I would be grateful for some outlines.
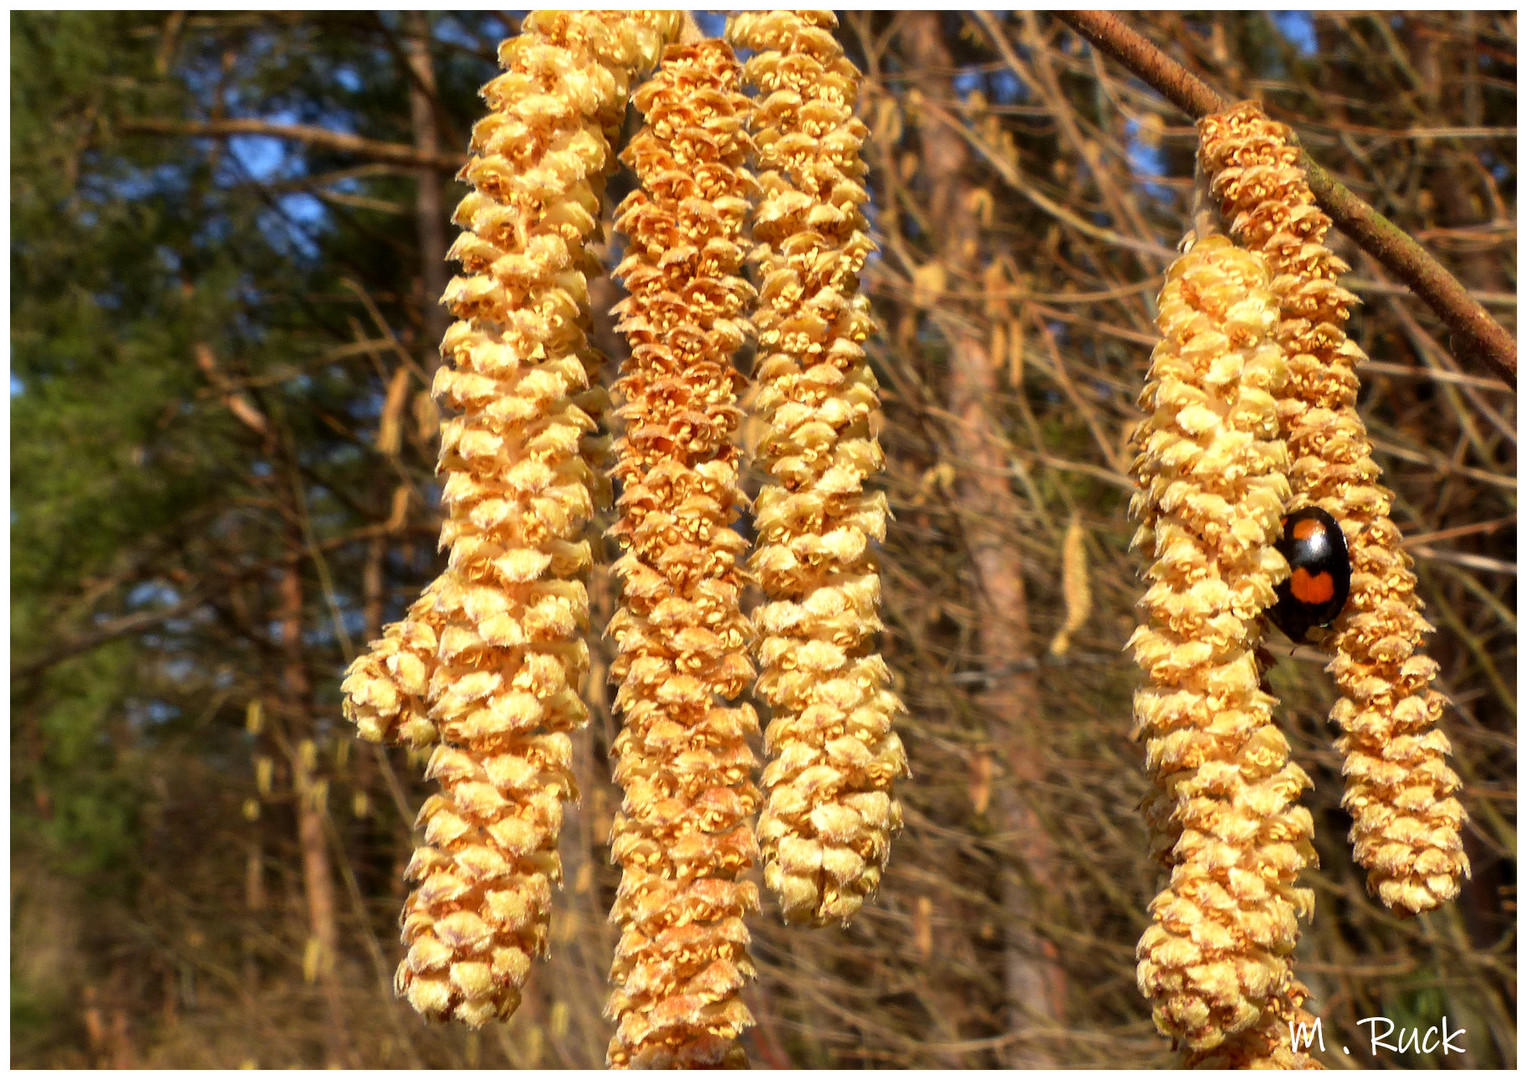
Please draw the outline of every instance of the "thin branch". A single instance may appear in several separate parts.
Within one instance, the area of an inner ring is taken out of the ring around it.
[[[89,632],[65,641],[54,640],[48,647],[47,653],[29,659],[11,668],[13,685],[35,677],[61,662],[90,651],[119,638],[148,631],[174,619],[190,614],[203,604],[210,596],[225,592],[232,587],[234,581],[222,581],[202,592],[194,593],[167,607],[140,611],[96,624]]]
[[[370,13],[389,50],[400,63],[408,77],[411,91],[419,91],[426,95],[434,125],[437,131],[443,133],[443,139],[447,144],[458,145],[466,141],[458,133],[441,101],[433,74],[415,66],[410,62],[408,50],[388,25],[380,12]]]
[[[448,153],[423,155],[412,146],[371,139],[308,125],[276,123],[255,118],[242,118],[196,121],[177,121],[152,118],[125,120],[118,129],[129,134],[143,133],[203,137],[262,136],[294,140],[311,145],[357,154],[375,161],[453,171],[465,163],[467,155]]]
[[[1131,29],[1117,17],[1102,11],[1058,11],[1056,16],[1098,48],[1118,61],[1195,120],[1225,110],[1232,103],[1221,96],[1181,65],[1164,54],[1146,38]]]
[[[1300,148],[1301,162],[1316,201],[1338,227],[1398,277],[1440,317],[1464,352],[1478,353],[1513,387],[1516,383],[1516,340],[1477,303],[1454,277],[1406,233],[1351,192]],[[1225,109],[1232,104],[1111,13],[1099,11],[1057,12],[1057,16],[1100,50],[1108,54],[1196,120]]]

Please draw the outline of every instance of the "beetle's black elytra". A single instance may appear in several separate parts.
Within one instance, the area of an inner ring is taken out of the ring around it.
[[[1275,603],[1268,613],[1274,624],[1294,643],[1303,642],[1312,627],[1329,625],[1340,613],[1347,600],[1350,586],[1351,568],[1346,540],[1339,525],[1331,515],[1318,507],[1308,507],[1285,516],[1282,534],[1275,546],[1289,564],[1290,576],[1277,586]]]

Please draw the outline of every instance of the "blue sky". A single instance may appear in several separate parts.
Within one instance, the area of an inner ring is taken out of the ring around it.
[[[1313,13],[1308,11],[1283,11],[1270,13],[1275,26],[1283,36],[1306,56],[1314,54],[1317,47]]]

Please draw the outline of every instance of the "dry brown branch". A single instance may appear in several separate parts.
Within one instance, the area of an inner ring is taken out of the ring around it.
[[[198,343],[194,350],[197,364],[220,394],[229,411],[249,429],[264,438],[269,435],[269,427],[265,415],[256,408],[244,393],[239,392],[220,370],[211,348],[205,343]]]
[[[1458,338],[1464,351],[1477,353],[1514,387],[1516,382],[1516,344],[1514,338],[1473,299],[1462,285],[1412,238],[1362,200],[1301,150],[1301,159],[1312,193],[1336,226],[1405,282],[1443,321]],[[1113,57],[1195,119],[1223,110],[1232,104],[1114,15],[1103,11],[1069,11],[1056,15],[1099,49]]]
[[[118,129],[125,134],[149,134],[220,138],[247,135],[288,139],[319,147],[358,154],[379,162],[452,171],[457,169],[467,160],[464,154],[440,153],[429,155],[409,146],[342,133],[311,125],[285,124],[251,118],[220,119],[195,122],[142,118],[124,121]]]

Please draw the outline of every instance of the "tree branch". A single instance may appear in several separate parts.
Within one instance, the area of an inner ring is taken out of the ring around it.
[[[231,587],[232,582],[223,582],[202,592],[194,593],[168,607],[139,611],[97,624],[87,633],[70,640],[50,642],[46,654],[26,659],[12,667],[13,685],[36,677],[55,665],[121,637],[146,631],[192,612],[213,595],[225,592]]]
[[[1461,284],[1410,236],[1347,189],[1300,147],[1301,160],[1312,194],[1334,224],[1393,273],[1436,313],[1455,337],[1459,352],[1478,354],[1514,388],[1516,384],[1516,340],[1473,299]],[[1112,57],[1194,119],[1222,111],[1232,104],[1114,15],[1100,11],[1057,12],[1056,16],[1104,53]]]
[[[431,155],[422,154],[412,146],[375,140],[308,125],[276,123],[255,118],[241,118],[200,121],[179,121],[150,118],[124,120],[118,130],[131,134],[143,133],[208,137],[225,137],[249,135],[289,139],[317,146],[356,154],[374,161],[416,167],[429,167],[450,172],[458,169],[467,161],[466,154],[439,153]]]

